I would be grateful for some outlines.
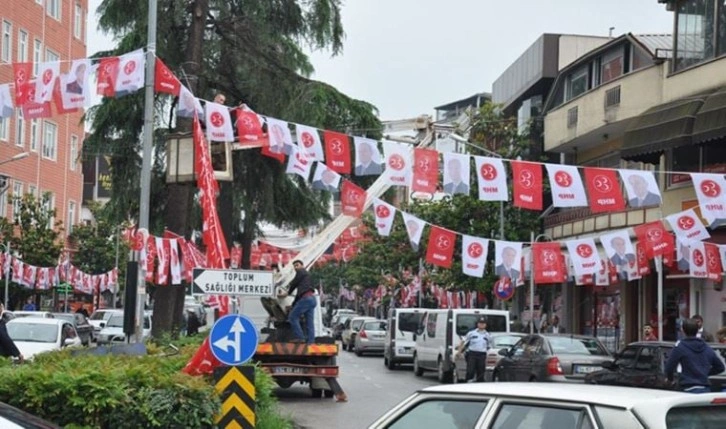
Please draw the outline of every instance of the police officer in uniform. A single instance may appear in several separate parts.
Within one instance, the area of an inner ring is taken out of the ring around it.
[[[458,348],[457,355],[462,353],[466,349],[467,374],[466,376],[467,382],[483,382],[486,368],[486,358],[487,352],[491,347],[491,337],[489,333],[486,329],[487,321],[486,317],[479,317],[476,328],[467,333],[465,339]]]

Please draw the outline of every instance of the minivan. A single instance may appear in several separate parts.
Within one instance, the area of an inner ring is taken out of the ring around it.
[[[421,323],[421,320],[426,313],[426,309],[416,308],[393,308],[389,310],[388,321],[388,328],[386,335],[384,349],[384,364],[388,369],[393,370],[401,364],[406,363],[411,364],[413,360],[415,345],[414,337]]]
[[[477,320],[483,316],[487,318],[487,329],[490,333],[499,332],[509,332],[509,312],[504,310],[474,309],[427,309],[425,315],[422,319],[415,336],[415,347],[413,361],[415,375],[420,376],[426,371],[437,371],[439,382],[446,383],[454,381],[455,367],[454,355],[467,333],[476,327]]]

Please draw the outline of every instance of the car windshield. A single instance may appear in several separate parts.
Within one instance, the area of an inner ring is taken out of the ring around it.
[[[477,324],[477,320],[483,315],[477,314],[460,314],[456,316],[456,331],[457,335],[462,336],[466,335],[470,331],[476,328]],[[505,316],[493,315],[484,315],[487,319],[487,326],[486,328],[488,332],[507,332],[506,325],[507,327],[507,322]]]
[[[696,406],[678,407],[670,409],[666,415],[666,427],[669,429],[689,429],[693,428],[704,429],[719,429],[724,427],[724,421],[726,421],[726,406],[721,405],[717,406],[708,405],[706,406]]]
[[[89,320],[99,320],[101,321],[106,320],[110,318],[112,313],[111,313],[107,311],[96,311],[90,316]]]
[[[588,355],[607,356],[608,353],[595,338],[551,337],[547,338],[554,353],[555,354],[581,354]]]
[[[398,316],[398,330],[405,332],[416,332],[418,328],[425,313],[421,312],[417,313],[400,313]]]
[[[9,323],[7,326],[9,336],[15,341],[50,343],[54,343],[57,341],[58,331],[57,325],[53,324],[20,323],[19,323]]]
[[[496,349],[504,348],[506,347],[510,347],[517,343],[521,338],[521,336],[503,335],[494,336],[492,340],[492,347]]]
[[[370,322],[366,322],[363,326],[363,330],[370,331],[385,331],[387,327],[387,323],[382,321],[372,321]]]

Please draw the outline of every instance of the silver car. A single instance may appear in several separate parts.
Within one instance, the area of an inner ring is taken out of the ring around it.
[[[387,322],[382,320],[365,321],[355,338],[355,353],[358,357],[363,355],[361,354],[374,352],[379,353],[383,353],[385,344],[385,339],[387,327]]]
[[[353,351],[355,344],[355,339],[359,330],[362,326],[364,322],[368,321],[372,321],[377,320],[373,317],[361,316],[357,316],[349,319],[344,323],[344,328],[341,335],[341,341],[343,350]]]

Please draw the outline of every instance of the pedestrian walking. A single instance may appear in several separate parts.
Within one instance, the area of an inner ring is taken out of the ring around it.
[[[684,319],[682,329],[685,336],[671,352],[665,366],[665,372],[669,381],[673,381],[675,369],[681,364],[681,372],[678,382],[681,390],[692,393],[706,393],[711,391],[708,377],[723,372],[726,368],[714,351],[702,338],[697,337],[699,327],[696,319]]]
[[[288,317],[293,333],[297,340],[306,342],[309,344],[313,343],[315,338],[315,328],[314,323],[315,309],[317,302],[309,273],[305,269],[301,260],[294,260],[293,264],[296,274],[289,287],[287,293],[280,294],[279,297],[285,297],[297,290],[297,293]],[[306,328],[303,334],[300,321],[303,316],[305,317]]]
[[[476,328],[468,332],[464,340],[459,346],[456,354],[459,355],[464,351],[467,365],[466,377],[467,382],[483,382],[486,368],[486,358],[487,352],[491,347],[491,336],[486,329],[488,320],[484,317],[480,317],[477,321]]]
[[[12,339],[10,337],[7,330],[6,324],[8,320],[4,317],[5,309],[3,303],[0,301],[0,356],[9,357],[14,357],[18,359],[21,364],[24,360],[24,358]]]

